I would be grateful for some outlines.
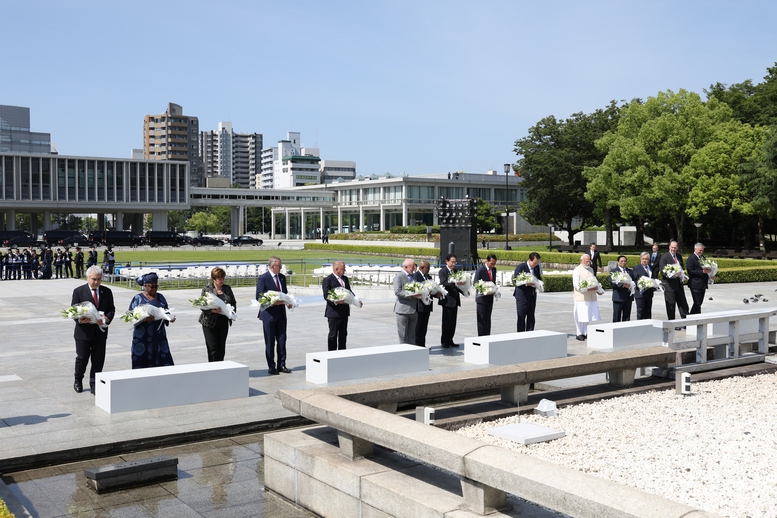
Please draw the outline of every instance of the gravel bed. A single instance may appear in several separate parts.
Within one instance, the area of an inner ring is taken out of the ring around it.
[[[747,377],[736,377],[692,384],[692,395],[677,395],[674,390],[656,391],[561,408],[557,417],[545,418],[534,414],[521,416],[520,420],[565,430],[566,436],[558,440],[526,446],[488,435],[487,429],[519,422],[517,416],[459,429],[458,433],[626,485],[707,511],[731,517],[777,518],[777,411],[777,372]]]

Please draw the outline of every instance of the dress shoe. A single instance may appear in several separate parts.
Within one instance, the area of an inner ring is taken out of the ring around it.
[[[80,380],[76,380],[74,383],[73,387],[76,393],[81,393],[83,390],[82,381]]]
[[[280,373],[274,368],[270,368],[268,371],[269,374],[272,375],[277,375]]]
[[[284,366],[277,369],[282,373],[287,373],[287,374],[292,372],[291,370]]]
[[[95,395],[95,387],[96,386],[92,385],[90,387],[90,393],[93,395]]]
[[[451,343],[450,346],[452,347],[457,348],[461,345],[457,343]]]
[[[441,347],[444,348],[448,348],[451,346],[447,344],[442,344]]]
[[[583,336],[584,340],[587,340],[587,335],[584,334]]]
[[[577,335],[576,338],[576,340],[581,341],[585,341],[585,339],[584,335]]]

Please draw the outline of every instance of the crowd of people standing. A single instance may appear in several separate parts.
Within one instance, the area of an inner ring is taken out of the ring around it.
[[[81,247],[52,248],[48,246],[44,246],[39,249],[32,247],[20,249],[16,248],[9,248],[4,254],[0,249],[0,280],[20,280],[74,278],[84,278],[86,268],[98,264],[98,254],[94,247],[85,254]],[[112,272],[115,264],[115,257],[112,248],[107,248],[104,253],[103,267]]]

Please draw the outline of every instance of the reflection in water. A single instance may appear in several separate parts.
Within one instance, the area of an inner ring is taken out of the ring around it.
[[[271,493],[265,493],[263,486],[262,434],[240,437],[239,441],[228,439],[142,452],[83,462],[3,475],[4,481],[33,517],[48,518],[67,516],[109,517],[118,515],[138,517],[144,516],[189,515],[193,512],[208,515],[223,512],[233,516],[256,516],[272,518],[300,518],[312,516]],[[96,467],[150,457],[159,455],[178,457],[178,480],[99,495],[87,486],[83,470],[88,467]]]

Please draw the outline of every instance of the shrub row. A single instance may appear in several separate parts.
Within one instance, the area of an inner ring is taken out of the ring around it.
[[[370,255],[380,255],[404,257],[429,258],[436,258],[440,252],[435,248],[403,247],[391,246],[361,245],[329,244],[312,243],[305,243],[304,250],[324,250],[333,251],[362,253]]]
[[[421,234],[426,235],[427,227],[426,225],[418,225],[416,226],[397,226],[391,227],[390,232],[393,234]],[[440,230],[439,224],[432,227],[432,233],[439,234]]]

